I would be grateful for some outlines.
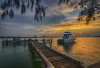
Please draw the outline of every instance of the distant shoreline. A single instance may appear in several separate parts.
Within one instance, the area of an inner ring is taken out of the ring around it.
[[[19,37],[22,38],[62,38],[60,37]],[[78,37],[100,37],[100,36],[75,36]],[[3,37],[1,36],[0,38],[14,38],[12,37]]]

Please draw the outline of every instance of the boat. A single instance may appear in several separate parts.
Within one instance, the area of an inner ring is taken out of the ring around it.
[[[19,37],[13,37],[13,41],[18,41],[22,39]]]
[[[58,39],[57,42],[61,43],[59,42],[63,43],[62,42],[66,43],[70,42],[74,42],[75,38],[72,34],[71,32],[65,32],[62,39]]]

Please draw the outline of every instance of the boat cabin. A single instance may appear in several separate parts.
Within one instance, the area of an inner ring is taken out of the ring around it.
[[[63,38],[63,39],[67,39],[71,37],[72,37],[72,33],[70,32],[65,32]]]

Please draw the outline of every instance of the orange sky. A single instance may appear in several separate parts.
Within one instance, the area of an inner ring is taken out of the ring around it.
[[[91,33],[97,30],[99,30],[100,30],[100,19],[99,21],[100,18],[97,18],[96,21],[90,22],[91,23],[87,25],[86,26],[85,21],[80,21],[79,23],[79,21],[65,22],[61,22],[60,24],[56,24],[56,25],[60,25],[61,26],[53,27],[48,27],[48,30],[51,31],[50,34],[54,34],[59,33],[60,34],[61,33],[62,34],[66,31],[71,31],[76,34],[80,35],[85,34],[90,32]],[[100,32],[100,31],[97,31],[99,32]],[[89,32],[89,30],[90,30],[90,31]]]

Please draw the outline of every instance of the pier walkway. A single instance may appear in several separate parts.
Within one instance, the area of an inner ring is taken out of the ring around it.
[[[81,62],[78,61],[74,59],[64,55],[51,49],[48,47],[42,44],[37,41],[33,41],[32,43],[34,47],[35,47],[38,52],[42,54],[42,58],[44,55],[45,59],[49,62],[46,62],[50,65],[52,66],[47,68],[84,68],[81,63]]]

